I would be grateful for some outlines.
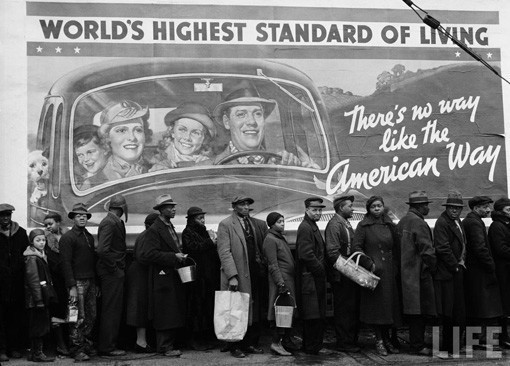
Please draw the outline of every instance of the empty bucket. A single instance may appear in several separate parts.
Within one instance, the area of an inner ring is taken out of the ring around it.
[[[182,283],[185,283],[195,281],[196,277],[196,263],[191,257],[187,257],[186,260],[189,259],[193,262],[193,265],[185,266],[182,267],[177,269],[177,271],[180,277]]]

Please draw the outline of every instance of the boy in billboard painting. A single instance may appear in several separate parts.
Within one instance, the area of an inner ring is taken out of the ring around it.
[[[102,171],[106,164],[108,156],[108,152],[102,144],[98,134],[99,126],[91,125],[83,125],[76,128],[73,135],[73,143],[75,158],[78,164],[74,164],[75,176],[78,189],[85,190],[97,185],[103,183],[108,180]]]

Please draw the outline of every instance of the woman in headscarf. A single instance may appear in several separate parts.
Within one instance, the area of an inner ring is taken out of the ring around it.
[[[383,199],[379,196],[372,196],[367,200],[366,207],[367,212],[363,220],[358,224],[353,241],[353,252],[359,251],[365,254],[360,260],[360,264],[371,271],[381,279],[374,290],[362,288],[360,303],[360,320],[374,328],[376,339],[376,350],[380,356],[386,356],[389,352],[394,354],[399,352],[392,344],[389,337],[389,330],[400,323],[401,319],[396,276],[398,271],[398,267],[394,258],[393,254],[398,245],[398,236],[396,227],[386,212]]]

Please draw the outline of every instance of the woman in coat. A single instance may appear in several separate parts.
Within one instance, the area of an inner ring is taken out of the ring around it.
[[[510,347],[510,340],[507,329],[507,317],[510,316],[510,291],[508,291],[510,284],[510,199],[506,198],[502,198],[497,200],[494,204],[494,210],[491,215],[493,221],[489,228],[489,240],[494,258],[496,269],[496,275],[498,280],[503,308],[503,317],[501,318],[502,332],[500,339],[500,344],[506,347]]]
[[[290,351],[298,350],[291,339],[291,328],[276,328],[274,303],[278,296],[288,299],[291,295],[290,304],[281,302],[284,306],[295,305],[295,263],[289,246],[283,234],[285,225],[284,216],[276,212],[271,212],[267,217],[266,221],[269,228],[270,228],[263,242],[263,251],[268,264],[269,297],[268,318],[273,329],[273,337],[271,347],[271,352],[284,356],[291,356]]]
[[[143,250],[144,238],[147,230],[154,222],[158,217],[158,213],[151,213],[145,219],[144,223],[146,230],[141,233],[137,238],[135,242],[133,256],[134,259],[128,270],[126,281],[127,286],[126,309],[126,324],[131,326],[136,327],[137,335],[135,347],[135,352],[140,353],[151,353],[155,350],[147,343],[146,330],[149,324],[148,315],[148,286],[149,282],[148,273],[148,267],[147,263],[140,259],[140,254]]]
[[[198,350],[210,348],[209,342],[215,338],[214,333],[214,322],[213,324],[214,313],[215,291],[219,290],[220,280],[220,262],[216,245],[216,234],[212,231],[208,231],[205,225],[205,213],[200,207],[190,207],[187,212],[187,224],[182,234],[183,252],[195,261],[197,270],[196,280],[186,284],[188,297],[187,302],[187,327],[192,347]],[[204,344],[196,344],[199,339]]]
[[[363,288],[361,292],[360,305],[360,320],[374,327],[376,339],[376,350],[380,355],[385,356],[389,353],[398,353],[391,343],[389,336],[389,329],[393,326],[398,326],[401,320],[400,306],[396,276],[398,268],[394,262],[393,253],[398,243],[398,235],[395,225],[385,211],[383,198],[379,196],[371,196],[366,203],[367,213],[362,221],[358,224],[353,241],[353,252],[359,251],[364,253],[367,257],[361,257],[360,262],[364,267],[373,271],[381,279],[374,290]]]

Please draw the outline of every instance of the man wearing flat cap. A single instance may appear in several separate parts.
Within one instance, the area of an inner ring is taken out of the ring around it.
[[[101,290],[101,316],[100,321],[98,349],[99,353],[109,356],[121,356],[127,353],[123,350],[117,349],[116,347],[122,314],[124,294],[125,261],[126,249],[126,231],[124,221],[120,219],[124,214],[127,222],[128,212],[128,208],[124,196],[117,194],[105,203],[105,210],[108,212],[106,216],[100,223],[98,229],[98,245],[97,252],[98,256],[97,271],[100,280]]]
[[[429,201],[426,191],[415,191],[410,193],[408,202],[409,208],[408,212],[398,223],[397,228],[400,238],[400,257],[397,262],[400,262],[401,286],[403,309],[403,313],[406,317],[409,327],[411,352],[421,355],[432,355],[431,350],[425,346],[425,327],[427,318],[437,316],[433,279],[432,274],[436,269],[437,261],[433,244],[432,232],[425,220],[425,216],[429,213]]]
[[[462,334],[465,327],[465,320],[464,277],[466,253],[466,246],[465,233],[460,220],[460,215],[464,206],[461,193],[453,191],[448,194],[446,201],[443,205],[446,209],[437,220],[433,232],[437,261],[437,269],[434,275],[434,283],[437,308],[438,313],[441,317],[443,326],[442,331],[443,338],[442,351],[453,352],[453,326],[459,326]]]
[[[333,204],[336,213],[327,224],[325,232],[327,261],[326,261],[333,292],[334,316],[334,323],[337,342],[337,350],[344,352],[359,352],[360,348],[356,345],[358,337],[359,325],[359,286],[336,270],[333,267],[339,256],[349,257],[352,253],[351,246],[354,235],[354,231],[349,221],[353,214],[354,210],[353,208],[354,196],[341,196],[334,199]]]
[[[81,203],[76,203],[68,214],[68,218],[74,222],[73,228],[61,236],[59,244],[62,264],[62,269],[66,285],[69,290],[70,300],[77,303],[78,308],[85,310],[79,314],[79,321],[75,323],[70,323],[70,344],[72,357],[78,362],[85,361],[95,354],[91,334],[96,318],[96,297],[95,266],[96,262],[94,241],[93,237],[86,228],[87,223],[91,216],[85,204]]]
[[[298,295],[298,301],[300,312],[300,316],[303,321],[303,339],[302,348],[305,353],[318,355],[323,346],[323,339],[325,326],[326,288],[326,277],[325,244],[322,236],[316,222],[320,220],[324,206],[322,198],[318,197],[310,197],[305,200],[305,213],[304,218],[298,228],[296,241],[297,265],[296,291]]]
[[[249,323],[244,340],[230,344],[230,352],[233,357],[242,358],[248,353],[260,354],[264,351],[258,347],[258,340],[260,333],[261,310],[266,303],[261,299],[263,290],[267,281],[267,275],[264,271],[265,265],[262,253],[262,245],[267,229],[266,222],[249,216],[250,205],[254,203],[253,199],[243,195],[233,197],[232,203],[233,213],[219,223],[218,229],[217,246],[219,256],[221,263],[221,290],[239,291],[250,294]]]
[[[482,333],[479,339],[480,345],[485,345],[491,342],[491,335],[487,340],[487,326],[494,325],[498,325],[498,318],[503,315],[498,283],[496,276],[496,268],[485,225],[482,219],[490,215],[492,199],[485,196],[477,196],[472,198],[467,202],[471,210],[462,222],[466,237],[466,262],[465,281],[466,303],[466,313],[470,326],[482,326]]]
[[[12,212],[16,209],[8,203],[2,203],[0,206],[0,362],[8,360],[7,354],[14,358],[20,358],[22,352],[26,347],[25,340],[27,336],[24,290],[24,260],[23,253],[29,245],[29,241],[25,229],[19,226],[19,224],[12,220]]]
[[[257,151],[265,151],[264,143],[266,119],[276,107],[276,101],[261,97],[255,86],[251,83],[244,81],[226,95],[222,103],[218,104],[213,113],[216,121],[230,131],[231,138],[226,149],[215,158],[214,164],[262,164],[266,163],[316,168],[320,168],[300,147],[296,145],[296,154],[283,150],[271,153],[280,157],[279,159],[274,157],[267,159],[269,152],[257,154]]]
[[[156,203],[153,209],[159,211],[160,215],[146,231],[140,251],[140,260],[149,265],[149,287],[148,291],[149,297],[149,319],[152,323],[156,333],[157,352],[169,357],[179,357],[182,353],[174,345],[177,334],[177,330],[185,325],[186,307],[185,289],[176,270],[181,267],[186,259],[186,255],[182,253],[179,238],[171,221],[175,217],[177,204],[169,194],[164,194],[156,197]]]

